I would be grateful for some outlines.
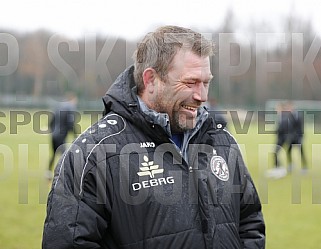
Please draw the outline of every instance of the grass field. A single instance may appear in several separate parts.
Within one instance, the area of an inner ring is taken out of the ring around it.
[[[276,180],[272,179],[267,179],[264,175],[266,168],[272,168],[273,162],[271,153],[274,149],[275,136],[267,134],[259,134],[257,124],[253,124],[250,128],[248,134],[237,134],[232,131],[240,144],[245,160],[257,186],[263,205],[263,211],[266,223],[267,231],[267,249],[282,249],[286,248],[297,249],[321,249],[321,238],[319,232],[321,221],[321,134],[317,134],[314,130],[314,124],[306,124],[304,144],[308,162],[309,173],[302,175],[299,166],[289,175],[284,178]],[[300,165],[299,152],[294,149],[293,153],[296,165]],[[281,156],[282,162],[286,162],[285,151]]]
[[[267,227],[267,249],[301,248],[310,249],[321,249],[321,238],[319,234],[321,221],[321,134],[315,134],[313,123],[305,126],[305,147],[309,164],[309,172],[305,175],[301,175],[299,169],[295,169],[292,174],[278,180],[266,179],[263,172],[268,168],[273,166],[270,153],[273,149],[275,139],[274,135],[266,134],[259,134],[257,124],[253,123],[246,134],[239,134],[230,126],[231,131],[235,136],[240,144],[246,162],[256,184],[263,203],[263,209]],[[39,130],[45,133],[47,122],[46,115],[40,115],[40,120],[36,112],[32,110],[30,117],[33,122],[24,124],[25,113],[21,113],[16,116],[8,112],[0,116],[0,245],[0,249],[34,249],[41,248],[41,239],[46,206],[46,199],[50,187],[48,181],[43,177],[49,157],[49,134],[40,134]],[[81,129],[84,130],[91,122],[90,116],[85,115],[81,122]]]

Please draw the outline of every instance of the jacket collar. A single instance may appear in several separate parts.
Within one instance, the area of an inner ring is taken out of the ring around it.
[[[153,123],[158,125],[162,127],[169,137],[172,137],[170,126],[169,117],[167,113],[160,113],[148,108],[141,98],[138,97],[138,100],[141,111],[147,116],[148,116]],[[198,114],[195,127],[192,129],[185,132],[187,135],[191,135],[196,133],[201,127],[202,125],[208,117],[208,113],[205,108],[201,107],[198,112]]]

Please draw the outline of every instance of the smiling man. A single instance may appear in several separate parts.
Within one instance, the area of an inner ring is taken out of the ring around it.
[[[168,113],[172,132],[183,132],[195,127],[198,109],[201,107],[202,103],[206,102],[209,88],[209,83],[212,78],[209,57],[201,57],[189,50],[182,49],[177,51],[171,63],[171,65],[166,76],[162,79],[158,74],[154,68],[149,67],[144,70],[143,75],[143,79],[145,90],[141,93],[141,98],[149,108],[161,113]]]
[[[108,248],[112,249],[125,248],[174,248],[208,249],[213,248],[265,248],[265,227],[259,198],[253,182],[243,160],[236,142],[224,128],[224,124],[215,122],[215,116],[210,115],[202,105],[206,101],[209,87],[212,77],[210,66],[210,58],[213,54],[213,45],[200,34],[189,29],[175,26],[164,26],[147,35],[139,45],[134,55],[135,64],[124,71],[113,84],[103,99],[105,107],[104,117],[78,137],[61,159],[56,168],[52,188],[48,198],[47,214],[43,236],[43,248]]]

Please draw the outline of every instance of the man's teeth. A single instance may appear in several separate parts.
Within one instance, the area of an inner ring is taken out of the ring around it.
[[[195,107],[191,107],[186,105],[182,105],[183,108],[193,111],[197,110],[196,109]]]

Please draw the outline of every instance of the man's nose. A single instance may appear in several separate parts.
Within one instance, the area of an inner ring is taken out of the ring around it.
[[[194,85],[194,87],[193,92],[194,90],[193,97],[194,99],[201,102],[206,102],[207,100],[208,92],[208,88],[206,87],[205,86],[203,82],[201,82],[199,83]]]

